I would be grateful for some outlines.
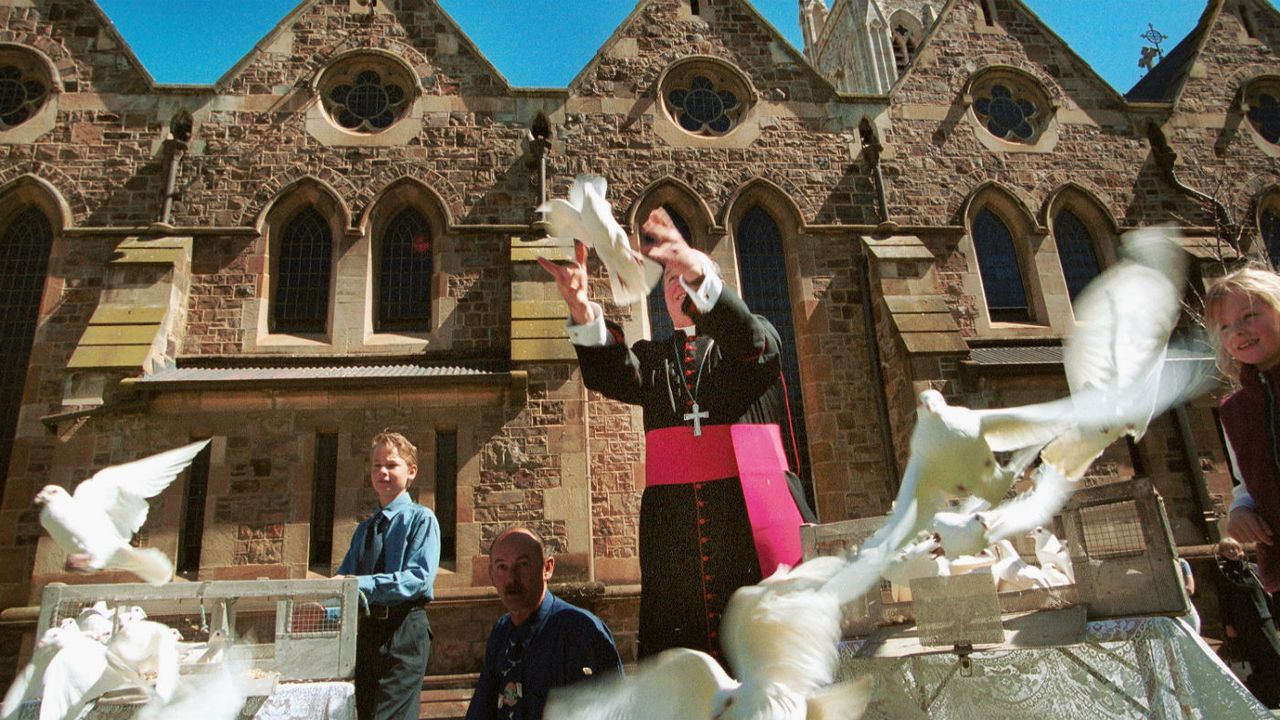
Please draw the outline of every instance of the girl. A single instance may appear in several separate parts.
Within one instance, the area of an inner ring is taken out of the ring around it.
[[[1280,550],[1272,540],[1271,530],[1280,527],[1280,473],[1277,462],[1277,420],[1280,416],[1280,388],[1280,276],[1270,271],[1248,267],[1231,273],[1211,284],[1205,299],[1205,323],[1216,350],[1218,365],[1239,387],[1222,401],[1220,416],[1236,468],[1246,490],[1233,505],[1228,525],[1230,535],[1247,542],[1257,542],[1258,564],[1262,583],[1269,593],[1280,589]]]

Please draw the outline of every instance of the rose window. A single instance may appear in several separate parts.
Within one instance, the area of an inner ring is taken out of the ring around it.
[[[373,54],[360,54],[335,61],[322,75],[317,87],[324,110],[332,122],[342,129],[355,133],[374,134],[387,130],[403,119],[413,105],[417,88],[416,77],[394,59]]]
[[[1269,84],[1256,92],[1247,113],[1247,117],[1254,128],[1267,142],[1274,144],[1280,144],[1280,98],[1280,94],[1275,86]]]
[[[990,85],[988,93],[976,97],[973,105],[976,115],[990,133],[998,138],[1009,141],[1026,143],[1032,141],[1037,133],[1040,113],[1036,103],[1022,96],[1015,87],[1005,83],[998,82]]]
[[[48,95],[47,83],[24,72],[19,66],[11,64],[0,65],[0,129],[8,129],[21,124],[37,112],[43,104]]]
[[[692,133],[721,135],[729,131],[734,126],[733,113],[738,109],[739,101],[735,94],[726,90],[717,90],[711,80],[701,75],[696,75],[690,80],[689,87],[673,89],[666,96],[673,115],[681,127]]]

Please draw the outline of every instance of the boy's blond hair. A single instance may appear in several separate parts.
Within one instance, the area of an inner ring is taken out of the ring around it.
[[[401,459],[409,466],[414,467],[418,466],[418,451],[415,445],[399,432],[384,431],[377,434],[372,438],[370,446],[370,454],[379,447],[386,447],[396,450]]]
[[[1222,344],[1218,329],[1219,322],[1217,315],[1220,305],[1228,296],[1239,295],[1264,303],[1280,316],[1280,275],[1266,269],[1255,267],[1246,267],[1234,271],[1210,283],[1204,299],[1204,323],[1215,353],[1218,368],[1232,380],[1239,381],[1240,364],[1230,356]]]

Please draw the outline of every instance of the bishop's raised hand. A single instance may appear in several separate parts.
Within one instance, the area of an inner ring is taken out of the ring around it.
[[[578,325],[585,324],[595,319],[588,293],[588,278],[586,263],[588,247],[580,241],[575,241],[574,260],[565,264],[561,264],[545,258],[538,258],[539,264],[551,275],[568,307],[574,323]]]

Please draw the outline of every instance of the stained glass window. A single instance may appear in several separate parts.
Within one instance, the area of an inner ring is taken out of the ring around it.
[[[364,55],[337,61],[334,66],[326,69],[319,84],[320,98],[326,113],[337,125],[352,132],[369,134],[381,132],[392,126],[406,114],[413,101],[416,79],[404,68],[393,61],[377,56]]]
[[[750,310],[768,319],[778,331],[781,341],[783,378],[785,382],[787,408],[795,438],[795,447],[787,456],[792,465],[799,463],[799,474],[810,508],[816,507],[809,464],[807,437],[793,319],[781,232],[775,220],[759,205],[749,208],[737,225],[736,241],[743,298]],[[787,418],[780,418],[785,445],[792,447]]]
[[[1274,144],[1280,144],[1280,99],[1280,94],[1274,86],[1270,84],[1255,93],[1247,114],[1248,118],[1255,129],[1267,142]]]
[[[673,333],[674,329],[669,313],[666,308],[665,297],[661,280],[651,291],[647,300],[650,324],[650,339],[659,339],[667,337]],[[692,245],[693,239],[688,224],[681,214],[668,204],[664,204],[663,208],[667,211],[676,227],[685,239]]]
[[[1269,207],[1262,211],[1260,219],[1260,232],[1263,239],[1267,255],[1273,268],[1280,268],[1280,216]]]
[[[296,214],[285,226],[280,240],[276,245],[278,257],[275,263],[274,295],[271,311],[271,331],[278,333],[324,333],[328,314],[332,257],[332,235],[326,219],[313,207],[307,207]]]
[[[1029,321],[1030,315],[1018,257],[1012,235],[1006,225],[989,208],[982,208],[975,217],[972,224],[972,235],[990,319],[994,321]]]
[[[984,95],[977,96],[974,101],[974,109],[978,117],[990,133],[999,138],[1015,142],[1031,142],[1037,133],[1039,111],[1035,102],[1027,98],[1014,86],[1004,83],[993,83]]]
[[[26,121],[40,109],[48,96],[48,85],[46,81],[16,64],[0,63],[0,130],[12,128]]]
[[[1067,210],[1062,210],[1054,219],[1054,236],[1064,276],[1068,289],[1070,298],[1074,300],[1082,289],[1100,273],[1100,265],[1096,255],[1094,241],[1086,226],[1076,215]]]
[[[431,228],[423,215],[414,208],[405,208],[394,215],[387,227],[380,244],[379,273],[377,277],[377,307],[375,329],[381,332],[394,330],[429,331],[431,316],[431,286],[434,252]]]
[[[47,217],[35,207],[29,207],[14,215],[0,235],[0,495],[3,495],[4,480],[7,476],[13,440],[16,432],[25,383],[53,239],[53,229]]]
[[[752,98],[749,84],[731,68],[708,62],[688,62],[677,66],[662,81],[660,96],[668,116],[684,131],[698,136],[717,137],[728,134],[737,127]]]

